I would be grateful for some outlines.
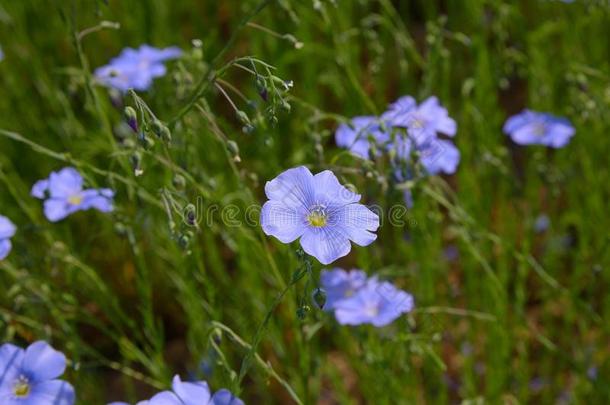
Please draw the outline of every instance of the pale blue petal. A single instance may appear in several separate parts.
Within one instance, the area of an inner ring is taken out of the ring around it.
[[[307,227],[306,221],[307,211],[301,207],[289,207],[278,201],[270,200],[263,205],[261,213],[261,225],[265,234],[275,237],[283,243],[291,243],[302,235],[305,231]]]
[[[0,390],[7,387],[13,388],[13,381],[20,375],[24,354],[24,350],[10,343],[7,343],[0,346]]]
[[[444,140],[436,140],[429,143],[420,153],[421,162],[428,173],[433,175],[440,173],[452,174],[456,172],[460,159],[460,152],[450,141]]]
[[[362,246],[366,246],[372,243],[378,237],[371,231],[376,231],[380,224],[378,215],[362,204],[350,204],[339,208],[332,213],[333,224],[341,228],[344,234],[352,241],[358,245]]]
[[[265,193],[270,200],[280,201],[286,206],[295,208],[300,207],[307,209],[311,207],[315,202],[314,198],[313,177],[312,173],[304,165],[296,168],[288,169],[272,180],[267,182],[265,186]]]
[[[55,199],[51,198],[44,202],[44,213],[47,219],[52,222],[56,222],[61,220],[65,218],[69,215],[77,211],[74,206],[69,204],[66,200],[62,199]]]
[[[10,252],[12,248],[12,244],[10,240],[8,239],[1,239],[0,242],[0,260],[2,260],[6,258]]]
[[[159,393],[154,396],[148,401],[150,405],[184,405],[180,399],[171,391],[164,391]]]
[[[213,396],[210,405],[244,405],[243,401],[235,396],[229,391],[225,389],[219,389]]]
[[[43,341],[38,341],[31,344],[25,351],[22,368],[24,372],[30,380],[38,382],[53,379],[62,375],[66,367],[66,359],[64,354],[54,349],[47,343]]]
[[[30,393],[26,399],[22,401],[22,405],[73,405],[75,401],[75,392],[73,387],[67,382],[59,380],[49,380],[47,381],[42,381],[32,384]]]
[[[331,263],[339,258],[347,255],[351,249],[351,245],[348,238],[340,227],[325,226],[319,228],[309,227],[300,239],[300,244],[305,252],[319,260],[322,264],[326,265]]]
[[[335,175],[330,170],[325,170],[315,175],[313,179],[313,187],[315,191],[315,202],[318,203],[337,205],[343,205],[358,202],[361,198],[361,196],[351,191],[339,183],[339,181]]]
[[[15,233],[17,228],[16,227],[7,217],[0,215],[0,239],[4,239],[13,237]]]
[[[113,202],[111,198],[107,197],[107,191],[104,196],[101,190],[92,189],[88,189],[83,191],[82,195],[83,199],[80,205],[80,209],[84,210],[94,208],[102,212],[109,212],[113,211]]]
[[[44,179],[36,182],[33,186],[31,190],[31,196],[32,196],[39,199],[43,199],[45,198],[45,194],[48,190],[49,186],[49,181],[48,179]]]
[[[49,178],[49,190],[52,198],[67,198],[82,191],[83,179],[79,172],[75,168],[67,167],[57,172],[52,172]]]
[[[205,381],[191,382],[182,382],[177,374],[173,379],[172,384],[172,388],[175,393],[185,405],[194,405],[207,404],[210,400],[211,395],[208,385]]]

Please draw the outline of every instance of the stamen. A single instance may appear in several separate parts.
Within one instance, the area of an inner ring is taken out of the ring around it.
[[[20,376],[17,380],[13,388],[13,392],[15,396],[19,398],[23,398],[28,396],[30,392],[30,386],[27,378],[23,376]]]
[[[326,225],[327,221],[327,215],[325,210],[323,206],[315,206],[310,212],[307,218],[311,226],[318,227],[322,227]]]

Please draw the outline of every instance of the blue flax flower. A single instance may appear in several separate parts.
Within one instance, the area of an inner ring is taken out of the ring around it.
[[[177,374],[172,381],[172,391],[163,391],[153,396],[150,400],[140,401],[136,405],[244,405],[243,401],[235,396],[229,391],[225,389],[221,389],[212,395],[208,385],[206,381],[190,382],[183,382]],[[114,402],[108,405],[130,405],[123,402]]]
[[[72,405],[75,400],[75,393],[73,387],[68,383],[56,378],[62,375],[66,367],[66,357],[60,352],[55,350],[44,341],[37,341],[24,350],[12,344],[3,344],[0,348],[0,404],[5,405]]]
[[[10,238],[14,236],[16,229],[15,225],[7,218],[4,216],[0,215],[0,260],[5,259],[8,255],[12,247],[11,243]]]
[[[160,77],[166,75],[166,69],[164,62],[171,59],[175,59],[180,57],[182,53],[181,49],[177,47],[170,47],[162,49],[158,49],[147,45],[142,45],[139,49],[125,48],[118,57],[113,58],[108,65],[97,68],[94,73],[99,82],[108,87],[124,92],[132,88],[139,91],[144,91],[150,88],[154,78]]]
[[[382,130],[378,119],[373,116],[359,116],[352,119],[349,124],[341,124],[337,129],[335,135],[335,139],[338,146],[345,148],[361,158],[368,159],[370,156],[371,145],[380,146],[389,141],[390,137],[388,133]]]
[[[437,97],[432,96],[425,100],[419,106],[411,96],[405,96],[400,98],[389,106],[388,111],[382,115],[382,120],[390,125],[394,127],[406,128],[409,135],[417,144],[425,143],[434,138],[440,133],[453,137],[457,131],[457,126],[455,121],[449,117],[447,110],[441,105]]]
[[[305,252],[315,257],[323,264],[328,264],[348,254],[351,249],[350,240],[361,246],[367,246],[377,238],[373,232],[379,227],[379,217],[365,206],[359,203],[361,196],[352,192],[340,184],[337,178],[332,172],[327,170],[314,175],[305,166],[287,170],[271,181],[267,182],[265,191],[269,200],[262,206],[261,219],[262,230],[267,234],[275,237],[284,243],[291,243],[300,237],[300,244]]]
[[[395,149],[398,160],[396,166],[400,169],[400,162],[410,162],[413,151],[416,151],[419,162],[425,170],[427,174],[434,175],[441,173],[452,174],[456,172],[460,159],[460,153],[456,146],[450,141],[433,137],[424,142],[419,144],[415,141],[408,138],[398,138],[393,145]],[[409,176],[397,175],[398,179],[404,179]]]
[[[559,148],[563,147],[569,143],[571,137],[575,134],[575,130],[570,121],[564,118],[554,116],[548,113],[542,113],[529,110],[526,109],[520,113],[509,118],[504,125],[503,130],[516,143],[522,145],[543,145],[555,148]]]
[[[349,325],[371,324],[377,327],[387,326],[403,314],[411,311],[414,306],[414,301],[411,295],[397,288],[391,283],[378,280],[376,276],[366,279],[366,275],[360,270],[354,270],[347,272],[341,269],[334,269],[330,271],[323,271],[321,275],[322,286],[327,294],[326,310],[334,311],[335,317],[340,324]]]
[[[322,286],[326,294],[326,301],[323,309],[330,311],[334,310],[337,303],[344,299],[349,298],[367,282],[367,277],[365,272],[361,270],[354,270],[347,272],[339,267],[331,270],[322,270],[320,277]]]
[[[49,221],[56,222],[63,219],[74,212],[94,208],[102,212],[111,212],[113,209],[113,200],[114,192],[109,189],[83,189],[83,178],[75,168],[70,167],[66,167],[57,172],[52,172],[48,179],[44,179],[39,181],[34,184],[31,191],[31,195],[40,199],[45,199],[44,204],[44,211],[45,215]]]

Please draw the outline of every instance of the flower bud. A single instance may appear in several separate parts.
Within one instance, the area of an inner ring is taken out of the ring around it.
[[[235,162],[239,162],[242,160],[239,156],[239,149],[238,144],[234,141],[231,140],[227,141],[226,146],[228,150],[231,154]]]
[[[160,121],[155,119],[155,120],[150,123],[150,127],[153,133],[159,137],[161,137],[161,133],[163,126],[163,125]]]
[[[170,143],[172,139],[170,130],[169,129],[167,126],[162,126],[161,130],[160,137],[164,142],[169,143]]]
[[[142,159],[142,155],[140,152],[136,151],[130,157],[130,162],[134,170],[134,172],[135,176],[139,176],[143,174],[143,171],[141,167]]]
[[[140,138],[140,143],[143,148],[147,150],[149,150],[153,148],[155,144],[154,140],[148,136],[144,136]]]
[[[179,236],[177,242],[178,240],[178,244],[183,250],[187,249],[193,236],[193,232],[187,231]]]
[[[306,319],[308,315],[311,310],[311,307],[307,305],[305,305],[297,309],[297,317],[302,321]]]
[[[172,183],[177,190],[182,190],[184,189],[186,185],[186,181],[184,177],[182,175],[178,174],[177,174],[173,177],[172,182]]]
[[[249,124],[250,122],[250,120],[248,116],[244,111],[238,110],[236,113],[238,119],[244,124]]]
[[[317,306],[321,309],[323,308],[326,302],[326,297],[327,299],[326,293],[323,289],[319,288],[316,288],[313,293],[312,296],[313,300]]]
[[[197,214],[195,205],[191,204],[188,204],[184,209],[184,219],[187,224],[191,226],[195,226],[197,221]]]
[[[124,110],[124,117],[127,123],[131,128],[134,132],[138,133],[138,127],[137,114],[135,110],[135,109],[130,106],[126,106]]]

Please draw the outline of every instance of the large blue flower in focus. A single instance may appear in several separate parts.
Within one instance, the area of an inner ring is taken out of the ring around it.
[[[305,252],[315,257],[323,264],[328,264],[348,254],[351,249],[350,240],[361,246],[367,246],[377,238],[375,232],[379,226],[379,217],[365,206],[359,203],[361,196],[352,192],[338,182],[337,178],[332,172],[327,170],[314,175],[305,166],[287,170],[271,181],[267,182],[265,191],[269,200],[262,206],[261,219],[262,230],[267,234],[275,237],[284,243],[291,243],[300,237],[300,244]]]
[[[44,179],[35,183],[31,191],[31,195],[40,199],[45,199],[44,206],[44,213],[48,220],[54,222],[61,220],[75,212],[94,208],[102,212],[111,212],[113,209],[113,200],[114,192],[109,189],[83,189],[83,179],[79,172],[74,168],[70,167],[66,167],[57,172],[52,172],[48,179]]]
[[[548,146],[554,148],[560,148],[566,146],[569,142],[575,131],[569,120],[546,113],[537,112],[526,109],[520,113],[509,118],[504,125],[503,130],[516,143],[522,145],[531,145],[535,144]]]
[[[97,68],[94,73],[97,80],[102,84],[108,87],[124,92],[132,88],[139,91],[144,91],[150,88],[154,78],[160,77],[165,75],[167,70],[164,64],[165,61],[178,58],[182,55],[182,50],[177,47],[170,47],[162,49],[158,49],[148,45],[142,45],[139,49],[125,48],[118,57],[113,58],[108,65]]]
[[[73,387],[68,383],[56,378],[62,375],[66,367],[66,358],[61,352],[55,350],[44,341],[37,341],[24,350],[12,344],[5,344],[0,347],[0,404],[5,405],[72,405],[75,400],[75,393]]]

